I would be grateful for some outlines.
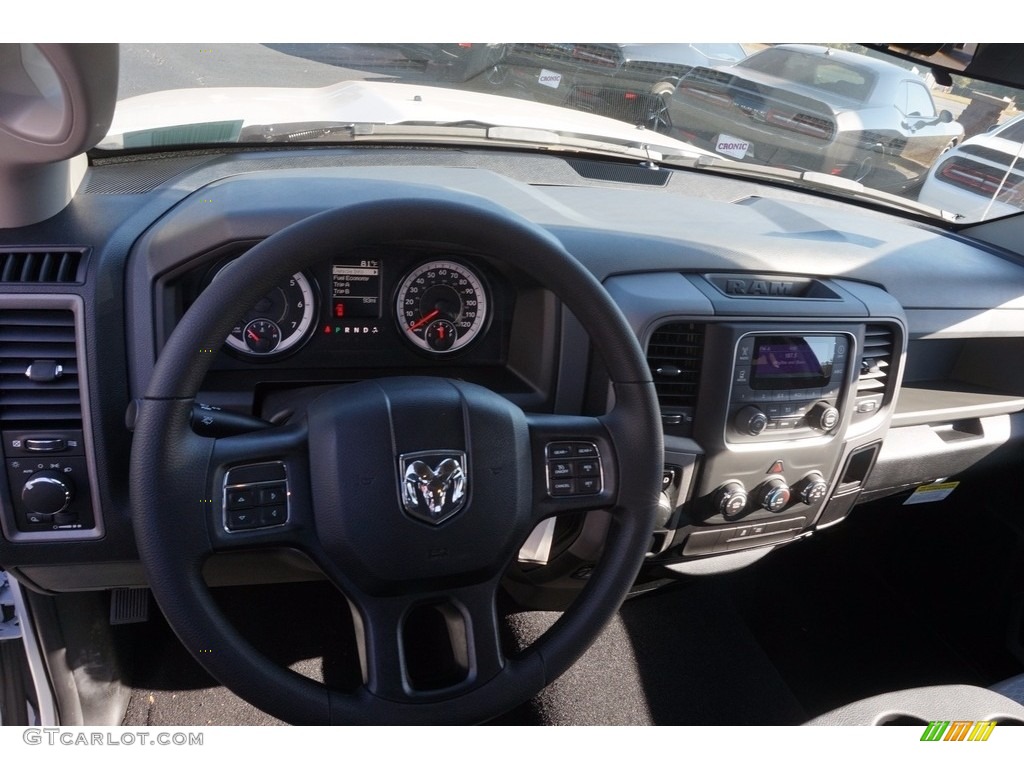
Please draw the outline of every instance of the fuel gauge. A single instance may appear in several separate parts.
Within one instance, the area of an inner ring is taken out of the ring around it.
[[[251,321],[244,327],[243,334],[244,341],[249,351],[255,354],[268,354],[273,352],[279,345],[281,338],[281,332],[279,326],[271,320],[264,318],[258,318]]]

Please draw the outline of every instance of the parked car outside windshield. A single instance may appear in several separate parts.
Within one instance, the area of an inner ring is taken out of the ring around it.
[[[930,170],[920,193],[920,200],[928,205],[955,213],[961,221],[977,221],[1016,213],[1024,207],[1024,115],[1019,115],[1005,123],[967,140],[942,157]]]
[[[670,111],[674,128],[697,143],[737,159],[845,177],[873,187],[900,192],[912,187],[944,149],[960,140],[963,130],[948,110],[937,109],[924,79],[902,66],[861,54],[824,47],[780,45],[763,49],[732,67],[696,68],[684,78],[672,96]]]

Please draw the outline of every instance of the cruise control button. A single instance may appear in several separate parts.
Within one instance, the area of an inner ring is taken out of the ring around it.
[[[576,461],[576,477],[590,477],[599,476],[601,469],[600,462],[596,460]]]
[[[549,465],[549,470],[551,478],[568,478],[574,476],[574,470],[571,462],[551,462]]]
[[[562,480],[552,480],[549,485],[549,494],[552,496],[563,496],[574,495],[576,492],[576,485],[574,480],[570,479],[564,479]]]
[[[586,477],[578,479],[576,482],[578,493],[583,494],[598,494],[601,490],[601,481],[599,477]]]

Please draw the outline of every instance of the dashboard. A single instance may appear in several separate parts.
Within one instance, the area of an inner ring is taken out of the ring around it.
[[[92,164],[79,195],[63,213],[39,225],[0,231],[0,312],[5,320],[0,421],[6,470],[0,484],[0,560],[26,583],[48,591],[142,586],[124,470],[131,451],[133,404],[145,390],[166,340],[205,288],[239,268],[246,250],[291,224],[343,202],[392,198],[464,200],[511,212],[548,230],[606,287],[645,349],[661,407],[665,458],[660,511],[642,580],[738,568],[781,546],[842,522],[858,503],[1011,461],[1023,434],[1024,377],[1006,363],[1024,347],[1024,269],[1008,251],[920,222],[826,198],[709,174],[527,153],[371,148],[197,153],[167,158],[128,157]],[[308,269],[276,277],[276,286],[254,307],[223,307],[236,324],[214,356],[200,393],[196,429],[236,431],[299,419],[323,391],[366,379],[410,375],[444,376],[483,385],[531,413],[603,414],[612,396],[608,379],[579,322],[527,271],[456,242],[402,242],[337,251]],[[607,520],[584,509],[534,531],[510,572],[508,589],[522,604],[557,608],[587,582]],[[304,566],[286,555],[255,573],[241,555],[211,577],[226,583],[309,578]],[[586,457],[567,456],[549,466],[575,490],[587,477]]]

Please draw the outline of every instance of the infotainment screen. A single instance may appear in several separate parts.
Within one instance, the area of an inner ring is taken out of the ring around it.
[[[805,336],[756,336],[751,366],[750,385],[753,389],[791,389],[824,387],[831,381],[838,336],[809,335]]]

